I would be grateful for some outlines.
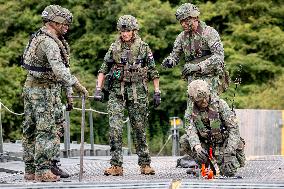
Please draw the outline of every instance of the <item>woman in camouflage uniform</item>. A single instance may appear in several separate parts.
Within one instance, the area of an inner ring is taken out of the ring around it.
[[[119,18],[117,24],[117,28],[120,34],[118,38],[110,47],[104,58],[104,62],[100,68],[98,78],[96,90],[94,96],[96,100],[102,100],[102,88],[105,77],[108,73],[108,82],[112,83],[109,92],[108,109],[110,130],[109,137],[111,149],[110,150],[112,158],[110,162],[111,167],[105,170],[104,174],[114,176],[123,175],[123,170],[122,165],[123,161],[122,152],[122,130],[125,110],[127,110],[130,121],[133,131],[135,142],[136,152],[138,156],[138,163],[140,166],[141,174],[155,174],[154,169],[150,167],[151,160],[146,139],[145,129],[148,124],[148,101],[147,97],[148,93],[148,89],[147,84],[149,79],[153,81],[155,90],[154,95],[154,105],[157,106],[160,104],[159,77],[158,71],[156,70],[153,55],[148,45],[139,37],[138,32],[139,27],[136,18],[130,15],[124,15]]]

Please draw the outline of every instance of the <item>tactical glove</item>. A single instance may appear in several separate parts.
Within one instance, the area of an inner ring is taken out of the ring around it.
[[[185,63],[182,73],[183,76],[186,76],[192,73],[192,72],[196,72],[200,70],[200,67],[196,64],[188,64],[190,63],[186,64]]]
[[[71,111],[73,108],[73,98],[71,97],[67,97],[67,102],[66,111]]]
[[[234,176],[235,171],[236,173],[237,168],[235,167],[233,162],[234,162],[233,160],[234,156],[230,154],[224,154],[223,159],[222,165],[221,167],[222,171],[225,176]]]
[[[157,107],[160,105],[161,101],[160,91],[156,92],[154,92],[153,98],[154,104],[155,109]]]
[[[102,88],[99,88],[97,87],[94,93],[94,100],[97,101],[102,101],[103,99],[103,93],[101,89]]]
[[[167,58],[163,60],[162,65],[163,67],[168,68],[172,68],[174,65],[174,63],[172,59],[168,57]]]
[[[196,149],[197,157],[197,161],[201,163],[206,163],[208,159],[208,154],[200,145],[198,148],[194,148]]]
[[[78,92],[82,94],[86,97],[90,96],[89,95],[89,94],[85,87],[80,84],[78,80],[74,85],[75,88]]]

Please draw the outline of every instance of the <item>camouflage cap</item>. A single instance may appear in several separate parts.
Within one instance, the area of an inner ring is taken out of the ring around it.
[[[203,80],[195,80],[191,82],[188,87],[188,93],[191,99],[195,101],[198,101],[202,99],[207,98],[210,94],[210,92],[209,87],[207,82]]]
[[[189,17],[198,17],[200,13],[198,8],[194,5],[190,3],[184,3],[186,4],[182,4],[177,10],[175,15],[177,20],[180,21]]]
[[[42,13],[41,16],[44,21],[52,21],[63,24],[68,24],[69,26],[72,22],[73,15],[72,14],[69,10],[58,5],[50,5],[46,7]]]
[[[139,28],[137,20],[134,16],[130,15],[124,15],[122,16],[118,19],[117,26],[118,31],[125,31],[130,30],[128,31],[135,30],[139,30]]]

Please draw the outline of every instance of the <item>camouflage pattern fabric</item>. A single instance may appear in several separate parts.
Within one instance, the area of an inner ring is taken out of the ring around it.
[[[125,120],[124,112],[127,111],[129,116],[134,138],[136,151],[138,158],[138,165],[150,165],[151,160],[146,139],[145,129],[148,124],[148,101],[147,97],[148,93],[147,84],[145,82],[159,78],[159,74],[155,67],[155,64],[152,53],[148,45],[140,39],[136,32],[134,40],[130,46],[122,42],[119,37],[110,47],[104,58],[104,62],[101,66],[99,73],[107,74],[111,71],[114,73],[118,73],[118,69],[120,69],[121,73],[120,77],[114,76],[113,84],[110,92],[108,104],[109,122],[110,127],[109,136],[111,150],[111,165],[116,165],[121,166],[123,162],[122,151],[122,136],[123,120]],[[127,59],[125,66],[122,60]],[[129,72],[124,72],[127,68]],[[135,93],[137,95],[135,103]]]
[[[200,13],[199,9],[194,5],[190,3],[185,3],[181,5],[177,10],[175,15],[177,20],[180,21],[189,17],[198,17]]]
[[[43,20],[44,21],[48,22],[49,21],[53,21],[58,23],[70,25],[72,22],[73,15],[72,14],[69,10],[58,5],[50,5],[46,7],[42,13],[41,16]]]
[[[25,169],[26,173],[42,173],[50,168],[50,162],[53,158],[59,154],[59,150],[58,145],[60,145],[59,138],[57,134],[57,127],[55,123],[54,106],[55,100],[52,94],[56,90],[56,87],[47,88],[25,87],[23,92],[24,98],[24,102],[25,120],[23,124],[23,147],[24,151],[23,158],[26,166]]]
[[[62,106],[60,96],[61,87],[64,86],[70,88],[77,80],[76,76],[71,75],[69,68],[66,65],[66,58],[68,54],[64,56],[61,48],[65,46],[64,44],[58,44],[59,39],[52,35],[43,27],[41,32],[31,40],[31,45],[27,46],[24,55],[24,63],[28,65],[38,67],[51,68],[52,71],[40,72],[33,70],[28,70],[28,73],[23,92],[25,119],[23,123],[23,157],[25,164],[25,169],[26,173],[37,173],[41,174],[49,169],[51,161],[59,159],[59,151],[60,139],[58,133],[58,126],[64,122],[61,108]],[[68,53],[68,48],[64,50]]]
[[[139,26],[136,18],[131,15],[125,15],[121,16],[118,20],[117,25],[117,30],[120,31],[124,31],[139,30]]]
[[[227,103],[223,100],[216,96],[211,96],[211,100],[207,109],[202,111],[194,104],[193,108],[193,112],[190,118],[186,118],[186,122],[190,125],[187,129],[187,134],[181,137],[180,143],[182,151],[184,152],[194,159],[196,159],[196,152],[193,148],[200,143],[202,147],[209,152],[209,147],[213,147],[213,156],[215,157],[220,168],[221,174],[227,176],[232,176],[236,173],[237,169],[245,164],[244,143],[243,139],[241,139],[239,131],[239,127],[237,123],[236,117],[229,107]],[[224,165],[224,157],[228,158],[228,153],[230,158],[230,162],[233,168],[228,171]]]
[[[213,93],[218,93],[221,91],[218,91],[221,84],[219,77],[222,75],[224,68],[224,51],[223,46],[218,33],[213,27],[207,26],[204,22],[200,21],[198,27],[197,32],[191,34],[184,31],[179,34],[174,43],[174,47],[171,53],[165,60],[169,60],[173,62],[173,66],[176,66],[179,62],[182,55],[184,55],[185,63],[196,64],[201,68],[200,71],[183,77],[187,79],[188,84],[192,81],[198,79],[204,80],[209,83],[210,87],[210,91]],[[185,112],[185,116],[187,117],[191,115],[193,106],[192,102],[188,97],[187,104],[187,108]],[[186,124],[185,127],[189,127]]]
[[[121,96],[117,95],[114,90],[110,94],[110,98],[108,102],[109,123],[110,127],[109,135],[110,145],[111,149],[110,150],[112,157],[110,163],[112,165],[116,165],[121,166],[123,162],[122,149],[122,129],[124,126],[123,120],[125,119],[124,112],[128,110],[128,115],[130,119],[134,141],[136,152],[138,156],[138,165],[150,165],[151,160],[146,139],[146,134],[145,130],[148,125],[148,102],[145,90],[142,97],[142,93],[139,99],[138,98],[138,103],[134,103],[133,100],[126,100],[126,102],[122,100]],[[128,86],[126,90],[131,89]]]

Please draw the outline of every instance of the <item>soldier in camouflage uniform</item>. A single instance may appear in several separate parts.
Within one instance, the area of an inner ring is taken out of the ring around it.
[[[207,26],[204,22],[200,21],[198,17],[200,13],[198,9],[195,5],[189,3],[185,3],[178,8],[176,12],[176,18],[180,23],[184,30],[184,31],[179,34],[175,40],[173,49],[171,53],[168,57],[163,60],[162,66],[167,68],[171,68],[175,66],[179,63],[181,55],[184,54],[185,64],[183,68],[182,75],[188,82],[188,85],[192,81],[196,79],[200,79],[204,80],[208,82],[210,86],[210,90],[215,93],[220,93],[228,87],[228,80],[225,82],[221,82],[220,78],[224,78],[223,77],[227,72],[224,71],[224,51],[223,46],[218,33],[213,27]],[[188,98],[186,114],[190,115],[192,110],[192,101]],[[226,75],[226,79],[228,79],[228,75]]]
[[[221,175],[226,176],[234,176],[234,175],[239,167],[243,167],[245,163],[244,145],[244,141],[240,136],[239,128],[235,114],[231,110],[226,102],[213,94],[210,90],[207,82],[202,80],[195,80],[189,84],[188,91],[189,96],[194,103],[191,117],[188,124],[190,125],[187,129],[186,137],[183,137],[180,142],[182,150],[195,160],[199,164],[208,162],[208,154],[210,146],[213,150],[213,156],[215,158],[220,169]]]
[[[108,108],[110,131],[110,135],[109,137],[111,149],[110,149],[112,158],[110,162],[111,167],[105,170],[104,174],[116,176],[123,175],[123,170],[122,165],[123,161],[122,150],[122,130],[125,110],[127,110],[128,114],[135,138],[135,146],[138,157],[138,163],[140,166],[141,174],[155,174],[154,169],[150,167],[151,160],[150,157],[147,143],[145,130],[148,124],[148,101],[147,97],[148,93],[148,89],[147,84],[148,80],[153,80],[155,90],[154,95],[154,105],[157,106],[160,104],[159,77],[158,71],[156,70],[153,55],[148,45],[139,37],[138,32],[139,27],[136,18],[130,15],[125,15],[120,17],[117,23],[117,28],[120,34],[117,40],[113,43],[111,45],[105,56],[104,61],[99,71],[98,79],[95,94],[94,93],[95,100],[102,100],[102,89],[103,83],[106,79],[106,75],[108,75],[108,82],[112,83],[111,85],[108,104]]]
[[[24,177],[26,180],[47,181],[57,181],[61,178],[54,174],[51,169],[54,160],[58,162],[60,139],[58,125],[62,124],[62,115],[60,95],[60,91],[62,86],[66,87],[70,93],[72,86],[83,95],[88,96],[88,91],[83,87],[75,76],[71,75],[69,68],[69,47],[63,36],[67,32],[72,21],[72,15],[70,11],[57,5],[48,5],[41,14],[44,24],[30,39],[24,52],[22,66],[28,70],[27,76],[23,91],[25,119],[23,123],[23,159],[25,163],[25,173]]]

